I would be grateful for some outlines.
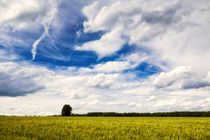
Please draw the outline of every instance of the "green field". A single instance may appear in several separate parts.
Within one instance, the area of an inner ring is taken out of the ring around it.
[[[0,140],[15,140],[19,139],[24,140],[28,139],[41,140],[51,139],[54,140],[60,140],[64,139],[69,140],[93,140],[97,139],[112,140],[118,140],[141,139],[150,140],[161,139],[159,140],[166,139],[170,140],[174,139],[195,140],[193,139],[206,140],[210,140],[210,118],[200,117],[160,117],[8,117],[0,116]]]

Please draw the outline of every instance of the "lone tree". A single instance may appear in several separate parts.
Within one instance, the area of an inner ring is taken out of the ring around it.
[[[70,105],[66,104],[65,104],[62,109],[61,116],[70,116],[72,113],[72,107]]]

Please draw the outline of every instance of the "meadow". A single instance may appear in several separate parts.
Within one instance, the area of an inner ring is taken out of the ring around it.
[[[128,140],[133,139],[140,140],[170,140],[174,139],[195,140],[210,140],[210,117],[28,117],[6,116],[0,116],[0,140],[48,140],[46,139],[55,140]]]

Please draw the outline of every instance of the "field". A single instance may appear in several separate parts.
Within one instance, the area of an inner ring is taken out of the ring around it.
[[[39,140],[44,140],[48,139],[57,140],[103,140],[124,140],[135,139],[152,140],[159,139],[161,140],[166,139],[170,140],[174,139],[195,140],[193,139],[206,140],[210,140],[210,118],[200,117],[147,117],[12,117],[0,116],[0,140],[24,140],[28,139]]]

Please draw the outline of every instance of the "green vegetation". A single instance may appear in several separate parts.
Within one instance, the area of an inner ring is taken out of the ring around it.
[[[135,112],[131,113],[125,113],[109,112],[90,112],[86,114],[83,114],[83,116],[105,116],[103,117],[108,116],[117,116],[126,117],[130,116],[131,117],[136,117],[134,116],[139,117],[210,117],[210,111],[195,112],[187,111],[177,111],[173,112],[164,112],[148,113],[139,113]],[[81,116],[81,114],[74,114],[74,116]]]
[[[162,140],[165,139],[172,140],[170,139],[201,140],[210,140],[210,118],[204,117],[30,117],[0,116],[0,140],[24,140],[28,139],[39,140],[44,140],[48,139],[57,140],[93,140],[97,139],[112,140],[123,140],[136,139],[153,140],[158,139]]]
[[[70,105],[66,104],[65,104],[62,109],[61,114],[61,116],[71,116],[72,112],[72,107]]]

